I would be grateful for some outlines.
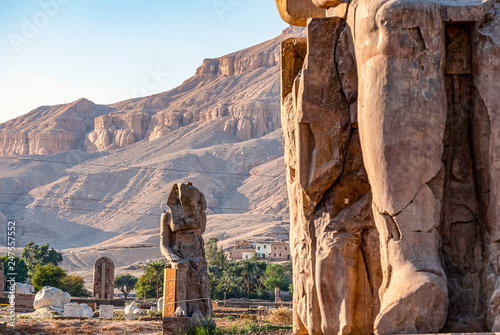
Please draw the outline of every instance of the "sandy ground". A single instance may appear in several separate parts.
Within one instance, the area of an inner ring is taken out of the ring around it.
[[[91,319],[93,320],[66,320],[34,319],[29,319],[25,320],[21,319],[16,321],[14,327],[7,326],[7,334],[23,334],[58,335],[62,334],[77,335],[101,335],[99,334],[114,335],[133,334],[142,335],[161,334],[162,325],[160,321],[122,321]]]
[[[130,334],[145,335],[162,334],[162,325],[161,321],[138,321],[140,320],[129,321],[123,320],[123,309],[115,310],[115,318],[111,320],[103,320],[96,318],[86,320],[72,319],[58,319],[53,317],[46,310],[40,310],[33,312],[16,312],[16,319],[13,326],[8,325],[6,334],[13,335],[35,334],[46,335],[58,335],[62,334],[77,335],[98,335],[102,334],[111,335],[117,335]],[[276,321],[287,329],[276,329],[259,332],[255,330],[257,326],[263,326],[269,323],[271,319],[270,315],[260,315],[253,321],[246,314],[246,309],[224,309],[228,316],[214,318],[218,328],[222,330],[224,334],[259,334],[292,335],[291,326],[287,320],[285,324]],[[5,306],[0,307],[0,323],[9,322],[8,318],[9,314]],[[253,324],[254,331],[249,328],[249,324]],[[235,316],[240,314],[244,316]]]

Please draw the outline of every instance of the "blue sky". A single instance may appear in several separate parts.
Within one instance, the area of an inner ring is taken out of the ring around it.
[[[21,115],[39,106],[66,103],[85,97],[97,103],[107,104],[138,96],[149,95],[168,90],[178,85],[193,74],[204,58],[213,58],[245,48],[277,36],[288,25],[280,19],[273,0],[28,0],[0,0],[0,123]]]

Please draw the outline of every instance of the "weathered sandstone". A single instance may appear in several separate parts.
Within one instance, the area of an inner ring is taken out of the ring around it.
[[[161,243],[160,247],[162,254],[169,263],[165,271],[163,317],[189,317],[195,322],[212,317],[212,309],[208,276],[207,263],[205,258],[204,241],[202,235],[206,227],[206,201],[204,195],[189,182],[186,184],[180,183],[173,186],[167,202],[168,210],[161,215]]]
[[[105,299],[110,300],[114,299],[114,280],[115,276],[114,265],[113,261],[108,257],[101,257],[95,261],[94,265],[93,280],[93,295],[94,299]]]
[[[307,39],[298,38],[285,40],[282,44],[282,118],[291,220],[290,238],[294,265],[294,331],[298,334],[370,334],[379,307],[378,292],[382,275],[379,261],[378,236],[371,212],[371,192],[361,158],[359,137],[355,122],[351,118],[351,110],[355,110],[357,83],[351,72],[356,72],[352,43],[343,32],[346,23],[336,18],[320,18],[309,21],[307,31]],[[345,45],[346,49],[337,54],[336,49],[337,44]]]
[[[285,144],[292,222],[295,226],[290,233],[294,241],[300,241],[301,252],[294,253],[296,262],[295,283],[309,283],[293,297],[300,307],[302,297],[314,292],[314,280],[322,268],[306,264],[304,254],[321,258],[321,249],[316,249],[316,239],[328,236],[327,231],[312,234],[311,227],[317,227],[317,221],[308,219],[307,210],[318,211],[317,202],[328,200],[332,209],[343,209],[342,204],[325,198],[324,188],[341,182],[348,165],[342,163],[341,143],[345,143],[341,116],[348,117],[351,128],[359,127],[362,157],[371,188],[373,216],[380,239],[380,256],[371,249],[368,255],[380,261],[383,277],[379,292],[380,310],[374,309],[373,333],[380,334],[403,333],[497,331],[500,327],[500,265],[498,209],[500,200],[497,189],[500,174],[496,164],[499,147],[497,113],[500,107],[497,84],[493,79],[500,70],[500,7],[495,1],[473,2],[460,1],[388,0],[341,2],[312,0],[316,6],[326,9],[327,19],[312,18],[308,23],[307,52],[304,56],[289,40],[285,41],[284,52],[282,68],[282,107]],[[339,309],[329,318],[323,318],[334,306],[348,300],[353,286],[344,285],[338,294],[332,295],[333,289],[318,293],[317,308],[311,298],[310,307],[299,308],[295,324],[296,333],[350,334],[369,333],[372,329],[361,331],[349,327],[349,313]],[[332,262],[323,278],[340,273],[352,284],[354,277],[341,262]],[[326,22],[321,34],[313,34],[323,20],[332,20],[330,27]],[[318,59],[320,71],[311,76],[313,59]],[[340,88],[327,80],[334,78],[341,84],[343,94],[336,94]],[[335,55],[333,63],[316,55]],[[315,115],[319,117],[324,128],[314,126]],[[301,59],[305,59],[302,71],[298,71]],[[322,317],[322,329],[314,326]],[[355,142],[349,140],[347,153]],[[320,153],[324,144],[329,151]]]

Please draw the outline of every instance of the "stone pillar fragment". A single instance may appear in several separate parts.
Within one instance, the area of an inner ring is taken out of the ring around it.
[[[114,299],[114,263],[110,258],[106,257],[102,257],[95,261],[94,265],[93,280],[93,299],[105,299],[109,300]]]
[[[102,263],[101,266],[101,283],[105,283],[106,281],[106,263]],[[105,284],[103,284],[102,286],[101,284],[100,295],[101,299],[105,299],[106,297]]]

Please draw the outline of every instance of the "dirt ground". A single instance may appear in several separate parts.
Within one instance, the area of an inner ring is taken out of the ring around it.
[[[162,334],[162,325],[161,321],[127,321],[123,320],[122,311],[115,311],[115,316],[119,319],[105,320],[95,318],[86,320],[72,319],[65,319],[59,320],[46,313],[40,313],[40,310],[32,313],[26,313],[16,312],[16,318],[14,327],[7,326],[7,333],[0,332],[0,334],[19,335],[31,334],[48,335],[60,335],[64,334],[73,335],[157,335]],[[258,327],[269,324],[269,316],[259,316],[255,319],[231,316],[213,318],[218,328],[225,334],[240,334],[255,335],[259,334],[280,335],[292,335],[291,324],[283,324],[288,329],[274,329],[263,331],[257,331]],[[0,308],[0,322],[7,322],[8,312],[5,307]],[[233,314],[239,314],[244,311],[243,309],[227,310]]]
[[[21,319],[16,321],[15,327],[7,327],[7,335],[14,335],[36,334],[43,335],[60,335],[64,334],[73,335],[133,335],[158,335],[162,334],[162,326],[160,321],[129,321],[101,320],[97,319],[87,320],[62,320],[40,319]],[[274,330],[268,330],[264,332],[250,331],[244,333],[248,335],[266,334],[273,335],[293,335],[291,329],[278,329]],[[231,334],[230,328],[239,322],[220,320],[215,320],[218,327],[222,328],[224,333]]]
[[[162,334],[162,326],[160,321],[122,321],[93,319],[91,320],[63,320],[39,319],[21,319],[15,321],[15,327],[8,326],[6,334],[13,335],[38,334],[43,335],[59,335],[63,334],[74,335],[117,335],[132,334],[143,335]]]

